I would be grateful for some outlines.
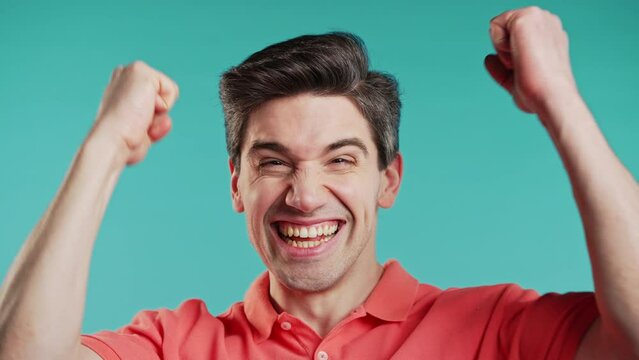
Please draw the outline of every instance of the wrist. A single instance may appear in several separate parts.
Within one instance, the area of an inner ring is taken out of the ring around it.
[[[585,102],[576,91],[572,92],[558,93],[553,97],[544,103],[544,105],[538,115],[540,120],[553,140],[557,144],[562,143],[567,133],[573,132],[575,128],[580,128],[593,121],[592,116]]]
[[[129,153],[128,147],[123,139],[113,132],[103,128],[98,125],[93,128],[82,145],[80,152],[82,155],[94,158],[101,163],[109,166],[109,168],[115,171],[120,171],[126,166]]]
[[[562,88],[558,88],[543,99],[540,102],[537,112],[539,118],[548,131],[554,131],[561,127],[565,121],[577,121],[576,117],[570,114],[577,110],[586,107],[585,103],[578,91],[575,87],[567,86]]]
[[[581,98],[578,88],[575,82],[572,78],[567,78],[564,76],[554,75],[554,81],[547,80],[546,86],[536,91],[536,100],[539,112],[546,112],[551,111],[569,101],[573,101],[575,99]]]

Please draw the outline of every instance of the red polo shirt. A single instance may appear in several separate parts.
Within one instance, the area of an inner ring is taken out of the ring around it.
[[[105,360],[149,359],[192,360],[229,359],[458,359],[573,359],[580,340],[598,314],[593,293],[546,294],[542,296],[513,284],[442,290],[426,284],[420,284],[395,261],[390,261],[378,283],[366,301],[322,338],[302,321],[285,312],[277,314],[269,299],[269,280],[266,273],[260,276],[249,289],[244,302],[237,303],[220,316],[211,316],[202,300],[188,300],[175,310],[141,311],[130,324],[114,332],[105,331],[82,337],[82,343],[96,352]]]

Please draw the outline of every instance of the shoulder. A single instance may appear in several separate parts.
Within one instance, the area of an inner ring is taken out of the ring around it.
[[[477,315],[481,314],[488,315],[497,311],[502,311],[506,308],[513,307],[521,307],[534,301],[540,297],[536,291],[524,289],[516,284],[502,284],[457,288],[450,288],[442,290],[427,284],[419,284],[417,305],[427,306],[430,313],[443,313],[449,316],[455,314],[463,319],[471,314]]]
[[[226,322],[233,321],[237,321],[244,316],[243,303],[239,302],[233,304],[223,313],[217,316],[212,314],[203,300],[192,298],[184,301],[175,308],[161,308],[150,310],[142,310],[135,315],[130,324],[118,330],[121,333],[139,333],[141,329],[157,329],[156,331],[165,335],[177,332],[188,332],[192,329],[196,328],[205,329],[209,331],[223,331]]]
[[[506,283],[501,284],[459,288],[451,288],[441,291],[433,298],[431,310],[455,315],[461,319],[468,318],[480,318],[485,320],[496,321],[520,319],[537,323],[543,323],[554,318],[564,318],[572,314],[579,317],[583,313],[591,314],[596,307],[594,292],[570,292],[561,294],[552,292],[543,294],[531,289],[526,289],[517,284]],[[582,315],[590,318],[591,316]]]
[[[426,284],[419,284],[418,297],[421,301],[428,300],[443,303],[450,302],[459,305],[464,303],[469,304],[494,303],[497,302],[528,302],[536,300],[541,296],[534,290],[524,289],[519,285],[511,283],[467,287],[453,287],[442,290],[436,287]]]
[[[518,284],[510,283],[487,285],[459,288],[450,288],[443,291],[441,295],[444,299],[453,299],[459,301],[467,301],[479,303],[482,302],[528,302],[533,301],[539,298],[539,293],[534,290],[521,288]]]
[[[474,308],[489,308],[494,311],[501,310],[518,311],[526,308],[551,309],[559,309],[594,301],[594,294],[591,292],[568,292],[563,294],[552,292],[541,294],[535,290],[523,288],[520,285],[512,283],[499,284],[459,288],[451,288],[441,291],[438,295],[436,300],[437,302],[454,304],[458,306],[463,305]]]
[[[194,298],[183,301],[177,308],[173,309],[162,308],[157,310],[149,311],[154,314],[164,322],[178,322],[182,323],[195,322],[209,322],[213,323],[222,322],[244,316],[244,302],[237,302],[233,304],[222,313],[218,315],[212,315],[203,299],[196,299]]]
[[[210,353],[223,348],[224,339],[230,334],[236,333],[237,323],[245,323],[242,309],[243,303],[235,303],[224,313],[216,317],[210,313],[204,301],[197,299],[190,299],[183,302],[175,309],[163,308],[152,310],[145,310],[138,312],[129,324],[115,331],[101,331],[95,334],[82,336],[82,343],[105,358],[113,358],[114,354],[118,354],[119,358],[156,358],[158,349],[162,349],[165,358],[178,358],[184,348],[194,353]]]

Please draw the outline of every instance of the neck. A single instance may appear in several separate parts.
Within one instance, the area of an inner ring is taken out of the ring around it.
[[[358,265],[357,261],[339,281],[328,289],[318,292],[306,292],[287,288],[282,284],[270,272],[270,293],[275,307],[278,312],[284,311],[302,320],[316,332],[322,338],[342,320],[348,316],[351,312],[364,302],[376,285],[383,272],[383,267],[375,259],[371,263]]]

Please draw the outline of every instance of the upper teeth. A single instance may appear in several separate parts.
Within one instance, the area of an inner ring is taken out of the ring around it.
[[[333,223],[328,223],[310,226],[300,226],[291,224],[287,224],[279,223],[279,229],[280,233],[284,235],[289,237],[310,238],[314,238],[324,236],[329,236],[333,234],[337,231],[338,227],[337,223],[331,222]]]

